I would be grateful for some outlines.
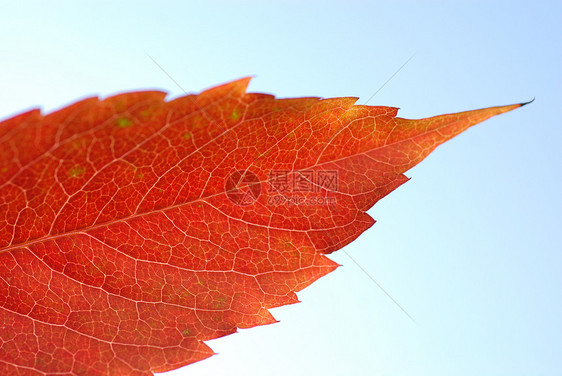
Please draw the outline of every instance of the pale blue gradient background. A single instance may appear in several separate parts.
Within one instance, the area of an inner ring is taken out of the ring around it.
[[[175,96],[183,93],[146,57],[149,53],[190,93],[247,75],[256,75],[249,90],[281,96],[359,96],[362,104],[414,53],[414,58],[369,104],[401,106],[400,116],[413,118],[537,99],[533,104],[485,122],[444,145],[407,175],[413,178],[369,211],[378,223],[346,249],[417,321],[412,323],[341,251],[332,258],[345,265],[298,294],[303,303],[272,310],[281,323],[249,330],[208,343],[219,355],[169,375],[511,375],[562,375],[562,312],[561,199],[562,7],[560,2],[503,1],[447,2],[344,1],[338,2],[143,2],[25,2],[0,2],[0,115],[1,119],[40,104],[47,112],[87,95],[106,95],[130,89],[160,88]]]

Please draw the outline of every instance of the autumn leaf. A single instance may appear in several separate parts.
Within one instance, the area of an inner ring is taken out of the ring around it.
[[[276,322],[268,309],[297,302],[296,292],[339,266],[325,256],[348,244],[375,222],[365,211],[408,179],[402,174],[427,156],[435,147],[477,123],[523,105],[518,104],[414,120],[397,118],[397,108],[355,105],[357,98],[311,98],[277,99],[270,95],[246,93],[248,78],[165,102],[165,93],[153,91],[120,94],[101,101],[96,98],[86,99],[45,116],[36,109],[1,122],[0,130],[0,375],[70,374],[75,375],[145,375],[174,369],[214,355],[204,341],[233,333],[238,329]]]

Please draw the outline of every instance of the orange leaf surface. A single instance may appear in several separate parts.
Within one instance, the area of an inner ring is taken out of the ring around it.
[[[397,108],[354,105],[356,98],[311,98],[277,99],[270,95],[246,93],[248,78],[166,102],[162,92],[132,92],[104,99],[86,99],[43,117],[37,109],[0,122],[0,373],[4,375],[152,375],[204,359],[214,354],[204,342],[249,327],[276,322],[267,309],[297,302],[296,292],[339,266],[325,256],[350,243],[375,222],[365,211],[408,179],[402,174],[427,156],[436,146],[489,117],[512,110],[521,104],[458,113],[417,120],[396,118]]]

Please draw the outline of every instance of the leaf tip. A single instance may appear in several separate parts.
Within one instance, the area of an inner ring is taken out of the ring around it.
[[[228,86],[228,85],[235,89],[236,89],[242,93],[246,93],[247,92],[247,88],[250,82],[250,81],[256,76],[252,75],[250,76],[246,76],[233,81],[226,84],[224,85]]]
[[[525,102],[519,104],[519,107],[522,107],[531,103],[535,101],[535,99],[537,98],[533,97],[534,98],[529,101]]]

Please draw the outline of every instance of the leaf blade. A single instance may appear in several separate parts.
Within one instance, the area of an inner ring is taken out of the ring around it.
[[[5,350],[0,357],[10,375],[17,367],[48,372],[149,375],[201,360],[214,354],[203,342],[246,328],[276,322],[267,309],[299,301],[295,293],[338,266],[325,256],[352,241],[375,222],[365,211],[408,179],[402,174],[429,154],[435,147],[480,121],[522,105],[504,106],[418,120],[396,118],[397,108],[354,105],[356,98],[315,98],[275,99],[272,95],[244,93],[250,78],[246,78],[165,103],[162,92],[133,92],[99,100],[90,98],[43,117],[35,110],[0,123],[0,162],[8,167],[0,175],[0,275],[2,279],[2,321],[21,332],[1,331],[5,348],[29,348],[25,354]],[[284,176],[294,182],[305,174],[313,177],[313,191],[282,192],[266,187]],[[297,200],[323,199],[323,204],[272,203],[272,198]],[[316,179],[324,171],[337,171],[336,187]],[[236,171],[243,171],[230,187],[225,179]],[[248,176],[255,176],[241,188],[236,184]],[[34,341],[24,336],[40,332]],[[257,185],[260,193],[248,196]],[[273,179],[271,171],[284,172]]]

